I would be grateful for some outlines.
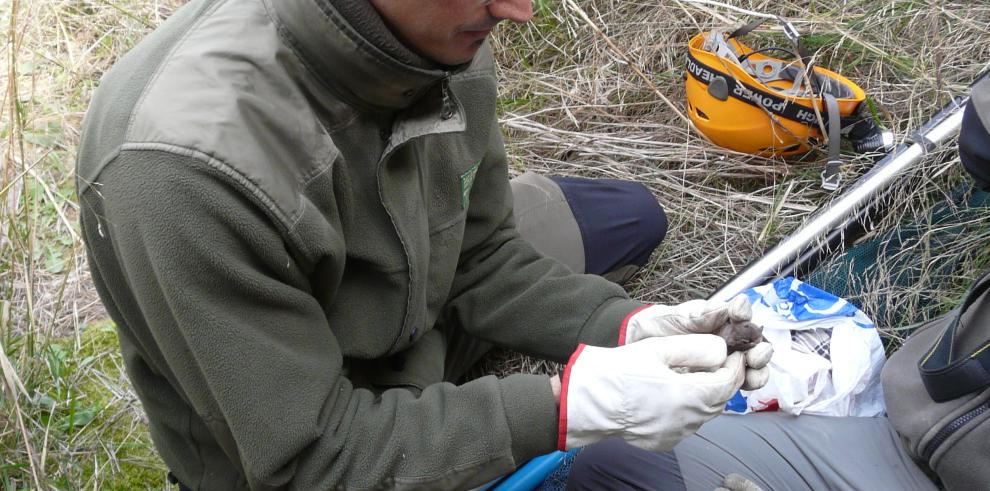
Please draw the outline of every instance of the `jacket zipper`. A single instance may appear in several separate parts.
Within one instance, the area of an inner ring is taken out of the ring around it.
[[[973,420],[984,413],[990,410],[990,400],[988,400],[952,421],[940,430],[925,447],[922,457],[925,461],[930,463],[930,459],[937,449],[949,438],[956,432]]]
[[[454,105],[449,93],[449,84],[450,74],[447,72],[441,82],[441,120],[449,120],[454,114]]]
[[[390,132],[387,136],[383,133],[383,141],[388,141],[379,160],[377,173],[378,177],[379,198],[387,213],[399,240],[403,245],[403,249],[409,262],[409,255],[402,237],[398,230],[395,220],[384,199],[381,187],[381,170],[388,156],[395,152],[400,147],[409,143],[409,138],[393,146],[390,140]],[[450,94],[449,83],[451,74],[446,71],[441,81],[441,107],[440,115],[442,120],[447,120],[454,116],[456,106]],[[389,350],[390,354],[399,343],[405,332],[410,311],[411,301],[407,297],[406,316],[403,322],[403,330],[395,336]],[[408,295],[412,295],[412,266],[409,270],[410,276],[410,291]],[[414,325],[412,332],[412,337],[410,341],[414,341],[417,329]]]

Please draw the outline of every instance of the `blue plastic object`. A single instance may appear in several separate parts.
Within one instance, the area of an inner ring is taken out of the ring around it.
[[[546,478],[549,474],[555,470],[567,454],[561,451],[556,451],[532,459],[513,473],[482,487],[479,491],[531,491],[537,488]]]

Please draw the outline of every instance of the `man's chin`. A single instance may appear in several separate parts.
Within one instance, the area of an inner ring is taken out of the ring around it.
[[[484,43],[484,38],[467,45],[460,49],[447,49],[442,52],[429,57],[434,61],[447,66],[453,66],[460,65],[471,62],[478,51]]]

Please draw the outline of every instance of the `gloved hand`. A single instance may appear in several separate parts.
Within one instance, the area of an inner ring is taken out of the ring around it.
[[[702,334],[713,333],[730,322],[749,322],[752,317],[752,308],[747,298],[739,294],[729,302],[694,300],[672,306],[662,305],[652,305],[635,312],[627,317],[620,328],[619,345],[628,344],[648,338],[697,333]],[[773,353],[772,346],[767,342],[762,342],[745,352],[745,363],[748,368],[742,388],[746,390],[755,390],[765,386],[769,377],[769,370],[767,366]]]
[[[708,334],[690,334],[680,336],[656,337],[614,348],[605,348],[580,345],[571,358],[564,372],[560,406],[558,446],[563,450],[584,446],[613,435],[619,436],[635,446],[652,451],[669,451],[679,442],[692,434],[705,422],[721,413],[725,404],[738,390],[744,379],[744,355],[740,352],[727,356],[725,340],[717,336]],[[673,367],[684,367],[694,371],[689,373],[676,372]]]
[[[635,312],[626,319],[620,329],[619,344],[629,344],[650,337],[660,337],[683,334],[705,334],[714,332],[729,322],[749,322],[752,317],[752,309],[747,298],[742,294],[727,302],[699,300],[693,300],[672,306],[662,305],[652,305]]]

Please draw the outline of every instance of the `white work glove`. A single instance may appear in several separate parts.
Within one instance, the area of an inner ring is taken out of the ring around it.
[[[660,337],[683,334],[710,334],[730,322],[749,322],[752,317],[752,309],[746,296],[740,295],[728,302],[700,300],[694,300],[671,306],[657,304],[648,306],[632,313],[620,327],[620,337],[619,344],[630,344],[649,337]]]
[[[604,348],[581,345],[571,358],[565,370],[562,382],[558,443],[562,450],[585,446],[610,436],[620,436],[633,445],[651,451],[667,451],[697,430],[702,424],[721,413],[726,402],[736,393],[744,379],[744,355],[740,352],[726,357],[726,342],[718,336],[705,334],[651,338],[616,348]],[[691,373],[679,373],[674,367],[690,368]]]
[[[752,308],[747,298],[743,295],[739,295],[728,302],[699,300],[693,300],[672,306],[662,305],[651,305],[634,312],[625,319],[620,329],[619,345],[629,344],[648,338],[687,334],[703,334],[714,333],[730,322],[749,322],[752,317]],[[745,352],[746,372],[745,382],[742,387],[745,390],[756,390],[763,387],[769,379],[769,370],[767,366],[773,353],[772,345],[765,341]]]

